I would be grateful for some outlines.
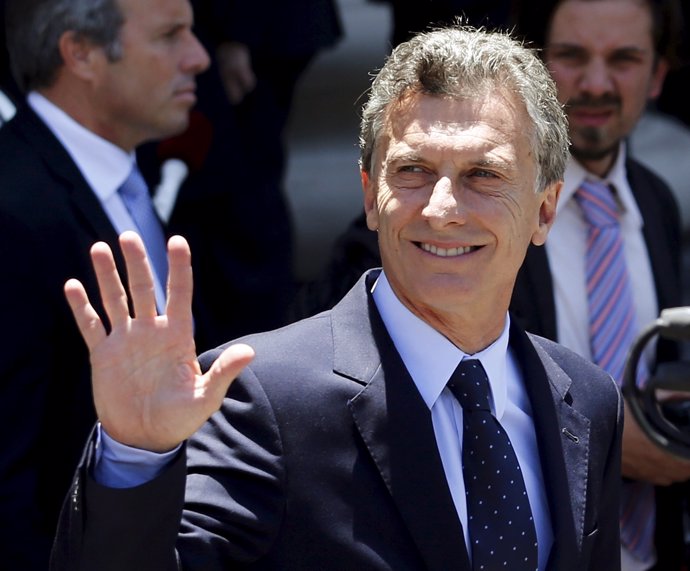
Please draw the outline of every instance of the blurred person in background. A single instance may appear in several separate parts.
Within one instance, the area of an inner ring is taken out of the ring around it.
[[[132,229],[144,235],[147,250],[156,260],[154,285],[158,310],[165,308],[167,272],[165,257],[165,230],[154,214],[148,190],[138,174],[134,151],[143,142],[176,134],[186,129],[190,109],[195,101],[195,76],[208,67],[209,57],[192,32],[193,12],[187,0],[6,0],[8,48],[13,74],[23,93],[16,116],[0,129],[0,263],[4,271],[0,289],[0,310],[6,329],[0,349],[0,421],[3,444],[0,451],[0,543],[3,569],[45,571],[60,507],[80,454],[81,447],[95,420],[88,353],[62,293],[65,279],[78,275],[90,292],[98,289],[88,254],[95,239],[116,245],[119,232]]]

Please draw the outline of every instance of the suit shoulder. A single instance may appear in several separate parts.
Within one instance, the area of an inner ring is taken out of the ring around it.
[[[670,208],[678,209],[677,201],[673,192],[669,186],[662,178],[649,168],[633,158],[629,158],[626,164],[626,168],[628,173],[628,178],[633,192],[652,192],[655,199],[665,204],[665,208]]]
[[[620,390],[613,379],[609,374],[594,363],[569,349],[555,342],[532,334],[528,334],[546,369],[551,382],[568,404],[592,419],[606,423],[613,418],[620,416],[622,409],[622,398]]]
[[[307,363],[315,356],[321,356],[331,353],[329,349],[332,345],[330,310],[311,317],[303,319],[274,330],[251,334],[228,342],[220,346],[205,352],[199,358],[202,369],[206,370],[221,353],[226,348],[232,344],[239,343],[244,343],[252,347],[257,355],[251,365],[253,369],[257,368],[281,366],[287,367],[291,364]]]

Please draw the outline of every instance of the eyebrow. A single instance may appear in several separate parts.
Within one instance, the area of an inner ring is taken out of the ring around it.
[[[504,168],[512,166],[515,162],[513,161],[497,158],[483,158],[475,162],[476,166],[480,167],[499,168]]]
[[[515,162],[513,161],[499,158],[483,157],[475,160],[467,161],[467,164],[473,168],[500,170],[507,170],[515,167]],[[391,158],[388,164],[411,163],[425,163],[426,161],[421,155],[414,153],[406,153]]]
[[[398,154],[394,154],[390,156],[390,162],[424,162],[424,158],[420,154],[412,152],[405,152]]]
[[[554,50],[564,50],[587,51],[586,47],[579,44],[575,44],[565,42],[561,43],[554,43],[546,46],[546,51]],[[612,53],[617,54],[623,53],[645,55],[649,50],[636,46],[620,46],[622,47],[615,48]]]

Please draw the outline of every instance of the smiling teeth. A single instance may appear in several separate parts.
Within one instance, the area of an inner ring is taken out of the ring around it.
[[[421,248],[425,251],[436,255],[442,257],[452,257],[468,253],[472,251],[472,247],[468,246],[467,247],[451,248],[439,248],[433,245],[421,243]]]

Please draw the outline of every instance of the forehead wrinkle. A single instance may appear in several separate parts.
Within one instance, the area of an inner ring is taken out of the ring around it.
[[[518,142],[506,134],[491,127],[489,132],[475,132],[471,129],[462,131],[458,133],[439,133],[439,138],[426,138],[426,130],[415,131],[405,131],[400,139],[396,138],[390,141],[387,154],[389,160],[399,162],[423,162],[431,159],[432,155],[455,155],[463,158],[463,162],[469,162],[483,166],[504,166],[515,161]],[[421,142],[414,139],[418,136],[422,136]]]

